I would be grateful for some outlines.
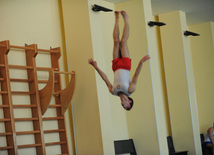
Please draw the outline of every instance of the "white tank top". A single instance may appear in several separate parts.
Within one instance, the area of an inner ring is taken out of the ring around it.
[[[208,132],[205,137],[205,141],[204,139],[205,142],[210,142],[211,141],[209,137]],[[214,138],[214,130],[212,133],[212,138]]]
[[[113,91],[114,95],[117,95],[117,97],[119,92],[123,92],[125,94],[129,96],[132,94],[128,93],[128,89],[130,85],[131,81],[130,76],[130,71],[128,70],[123,69],[119,69],[115,71],[114,74],[114,78]]]

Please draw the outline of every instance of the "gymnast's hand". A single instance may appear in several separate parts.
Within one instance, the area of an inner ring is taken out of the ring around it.
[[[97,63],[97,62],[92,59],[91,57],[89,60],[88,58],[88,63],[94,67],[95,69],[98,68]]]
[[[147,55],[143,57],[140,61],[140,63],[144,63],[146,61],[150,59],[149,55]]]

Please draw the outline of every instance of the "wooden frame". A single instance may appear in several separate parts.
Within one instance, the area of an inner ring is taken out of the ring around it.
[[[56,48],[48,50],[38,49],[36,44],[29,45],[25,46],[18,46],[10,45],[9,41],[2,41],[0,44],[0,76],[1,88],[0,95],[2,95],[2,105],[0,105],[0,108],[3,109],[4,114],[4,118],[0,118],[0,122],[3,122],[5,125],[5,132],[0,131],[0,136],[6,136],[7,146],[0,146],[0,150],[7,150],[9,155],[18,155],[18,148],[26,148],[35,147],[38,155],[46,155],[46,146],[55,145],[61,145],[61,153],[64,155],[69,154],[69,150],[66,129],[64,114],[69,105],[73,95],[75,82],[75,72],[59,72],[59,59],[61,55],[60,48]],[[10,51],[11,48],[24,49],[26,57],[26,66],[14,65],[8,64],[8,60],[7,55]],[[35,60],[38,52],[46,52],[50,53],[51,61],[51,68],[43,67],[36,67],[36,62]],[[9,71],[10,68],[14,68],[23,69],[27,70],[28,79],[20,79],[10,78]],[[23,95],[29,95],[31,104],[29,105],[13,105],[12,94]],[[15,126],[15,121],[32,121],[33,125],[33,131],[16,131]],[[31,108],[32,118],[14,118],[14,108]],[[34,134],[35,143],[31,144],[17,145],[16,135],[26,135],[29,134]],[[29,87],[29,91],[11,91],[11,81],[28,83]],[[60,74],[72,74],[70,84],[63,90],[61,90],[61,83]],[[59,133],[59,137],[60,141],[56,142],[46,143],[43,135],[48,133]],[[48,121],[50,120],[56,120],[58,123],[58,129],[46,130],[43,129],[43,121]],[[45,70],[49,71],[49,80],[47,81],[38,80],[37,74],[37,70]],[[48,107],[52,108],[56,108],[57,117],[43,117],[43,115],[46,111]],[[40,83],[48,83],[42,90],[39,90],[38,85]],[[55,105],[49,105],[51,98],[54,94],[55,101]]]

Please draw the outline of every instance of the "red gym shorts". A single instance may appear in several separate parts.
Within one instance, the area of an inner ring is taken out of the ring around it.
[[[112,61],[112,69],[114,72],[119,69],[123,69],[128,70],[130,71],[131,67],[131,59],[129,57],[125,57],[121,58],[119,57],[115,59]]]

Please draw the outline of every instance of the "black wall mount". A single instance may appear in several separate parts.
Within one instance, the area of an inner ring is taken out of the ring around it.
[[[165,23],[161,22],[150,21],[149,20],[148,25],[152,27],[153,26],[162,26],[167,25]]]
[[[94,4],[92,7],[92,10],[95,12],[104,11],[105,12],[109,12],[113,11],[113,10],[106,8],[105,7]]]
[[[184,35],[187,36],[191,36],[189,35],[194,36],[199,36],[201,35],[190,31],[185,30],[187,31],[184,31]]]

